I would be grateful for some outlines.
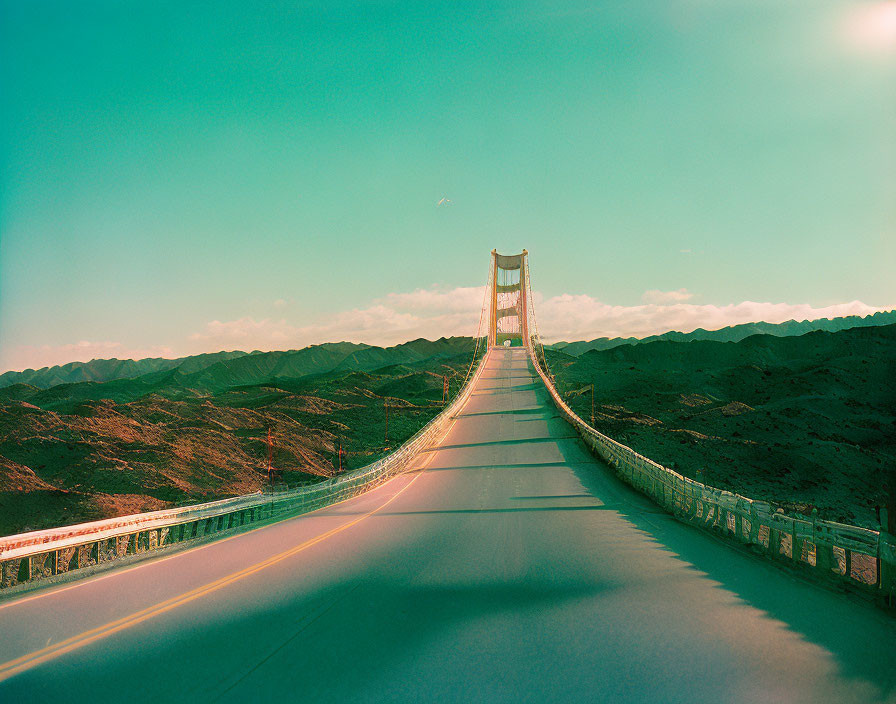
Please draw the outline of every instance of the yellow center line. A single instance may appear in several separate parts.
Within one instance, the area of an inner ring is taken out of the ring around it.
[[[194,546],[188,546],[178,550],[173,554],[155,558],[148,554],[144,560],[135,564],[123,566],[102,574],[81,577],[74,583],[56,588],[48,587],[36,593],[18,598],[11,597],[10,600],[0,603],[0,610],[20,605],[31,601],[56,595],[74,589],[83,587],[103,580],[120,576],[121,574],[152,566],[168,560],[182,558],[197,551],[217,546],[234,539],[240,538],[248,532],[255,532],[273,528],[286,520],[291,520],[295,518],[305,518],[321,511],[325,511],[358,497],[350,497],[342,500],[305,513],[256,527],[251,527],[248,531],[222,538],[214,538],[208,542]],[[424,470],[432,460],[431,456],[416,470],[408,470],[405,474]],[[452,420],[441,443],[461,416],[457,414]],[[397,475],[385,483],[391,482]],[[179,545],[172,542],[171,546]],[[420,451],[421,455],[427,451]]]
[[[111,570],[103,574],[81,577],[74,583],[57,588],[48,587],[34,594],[17,599],[13,598],[9,601],[0,604],[0,610],[21,605],[31,601],[57,595],[70,590],[94,584],[105,579],[118,577],[126,573],[130,573],[142,568],[153,566],[172,559],[177,559],[204,549],[216,546],[241,537],[250,532],[256,532],[275,527],[284,521],[281,519],[274,523],[250,527],[249,530],[222,538],[217,538],[215,533],[211,535],[211,541],[199,545],[182,547],[173,554],[155,558],[152,554],[141,553],[143,560],[135,564],[122,566],[111,566]],[[304,514],[299,514],[293,518],[302,518],[331,507],[343,502],[338,502]],[[181,547],[184,543],[169,543],[165,547]]]
[[[111,570],[103,574],[81,577],[77,582],[57,588],[48,587],[34,594],[0,603],[0,610],[21,605],[31,601],[57,595],[70,590],[94,584],[103,580],[118,577],[126,573],[130,573],[142,568],[150,567],[172,559],[180,559],[204,549],[216,547],[249,534],[275,528],[287,521],[311,517],[320,512],[327,511],[364,494],[343,499],[308,512],[285,517],[279,517],[273,522],[258,526],[249,526],[248,530],[222,538],[212,534],[210,541],[200,545],[186,546],[169,555],[158,557],[141,553],[146,559],[134,564],[117,567],[113,565]],[[398,474],[383,484],[371,490],[379,489],[402,474]],[[169,543],[165,547],[181,546],[183,543]],[[409,470],[403,474],[410,474],[416,470]],[[424,469],[426,464],[418,469]]]
[[[286,559],[336,534],[353,526],[386,507],[414,483],[428,464],[428,461],[408,483],[378,507],[352,520],[260,562],[184,593],[129,615],[84,632],[55,644],[9,661],[0,665],[0,682],[19,673],[115,633],[131,627],[218,590]]]

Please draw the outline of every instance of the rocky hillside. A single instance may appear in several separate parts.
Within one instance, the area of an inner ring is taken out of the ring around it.
[[[896,325],[854,328],[834,333],[820,331],[794,337],[752,336],[738,342],[662,341],[587,352],[577,357],[550,350],[547,358],[563,392],[570,393],[570,403],[583,418],[590,416],[590,392],[582,388],[594,382],[596,428],[651,458],[692,478],[701,470],[705,482],[759,499],[775,501],[805,513],[816,507],[822,517],[877,528],[875,506],[884,502],[885,475],[896,465]]]
[[[0,389],[0,535],[241,494],[259,489],[266,481],[267,429],[273,430],[274,467],[282,472],[281,481],[290,486],[319,480],[336,472],[338,443],[345,445],[348,467],[366,465],[412,434],[440,410],[444,375],[448,375],[455,394],[471,360],[472,344],[468,337],[434,341],[420,340],[386,349],[364,346],[335,350],[320,346],[296,352],[252,354],[217,359],[211,364],[191,365],[190,357],[171,369],[156,370],[134,378],[59,384],[46,389],[19,383]],[[390,407],[388,444],[385,439],[387,403]]]

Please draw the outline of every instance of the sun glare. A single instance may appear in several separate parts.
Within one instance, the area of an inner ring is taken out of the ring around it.
[[[853,46],[866,50],[891,52],[896,51],[896,1],[870,3],[857,6],[848,14],[845,23],[846,37]]]

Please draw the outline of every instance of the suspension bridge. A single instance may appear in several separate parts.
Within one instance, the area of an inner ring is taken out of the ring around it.
[[[805,535],[794,520],[788,523],[663,470],[588,428],[563,405],[546,368],[532,304],[526,251],[510,257],[493,252],[474,359],[464,389],[444,414],[389,460],[332,483],[317,496],[290,497],[292,517],[265,522],[267,508],[249,500],[178,516],[154,516],[124,528],[104,525],[102,537],[53,535],[54,549],[17,542],[4,566],[4,580],[103,562],[107,545],[125,556],[179,538],[184,548],[0,602],[0,700],[7,702],[424,701],[791,702],[896,702],[895,631],[893,619],[863,599],[851,599],[743,548],[747,544],[879,592],[889,583],[887,556],[872,556],[857,534],[843,547],[817,526]],[[223,530],[219,540],[189,542],[209,526]]]

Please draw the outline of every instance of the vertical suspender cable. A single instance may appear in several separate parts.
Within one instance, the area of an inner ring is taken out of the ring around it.
[[[489,294],[491,289],[492,277],[492,267],[490,264],[489,272],[483,298],[483,303],[480,312],[479,324],[477,329],[476,340],[472,359],[463,383],[460,388],[464,388],[472,372],[473,367],[477,358],[481,341],[481,337],[484,314],[489,300]]]
[[[532,348],[533,355],[538,363],[542,365],[546,374],[550,375],[550,371],[548,368],[543,343],[538,332],[531,287],[531,277],[527,257],[525,262],[526,270],[526,282],[528,294],[527,307],[527,316],[530,321],[530,336],[534,338],[534,347],[531,339],[526,344]],[[537,353],[540,346],[541,352],[541,362],[538,362],[538,357]],[[534,330],[534,337],[532,334]]]

